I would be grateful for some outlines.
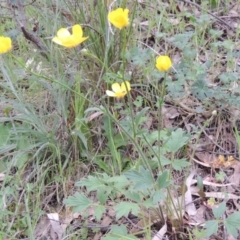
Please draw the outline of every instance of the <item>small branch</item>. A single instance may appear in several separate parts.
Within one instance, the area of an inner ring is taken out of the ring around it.
[[[18,12],[18,14],[16,14],[14,9],[10,1],[8,3],[11,8],[11,11],[13,16],[15,20],[18,24],[25,38],[33,43],[37,48],[40,52],[41,55],[48,59],[48,55],[46,54],[48,51],[48,50],[40,38],[39,38],[33,33],[27,29],[27,22],[26,18],[24,5],[23,5],[21,0],[17,0],[14,6],[16,6],[16,8]],[[32,0],[31,4],[35,2],[35,0]]]
[[[40,54],[46,58],[48,59],[48,55],[46,54],[47,50],[47,49],[43,44],[41,40],[35,35],[26,29],[25,30],[24,26],[21,26],[21,29],[25,38],[29,40],[33,43],[34,43],[36,47],[37,47],[39,51],[40,49]]]
[[[205,11],[210,15],[226,26],[231,29],[231,30],[235,32],[237,30],[225,21],[223,20],[219,17],[207,10],[202,8],[200,5],[194,2],[187,0],[178,0],[181,1],[185,3],[193,5],[200,9],[201,11],[203,10]]]

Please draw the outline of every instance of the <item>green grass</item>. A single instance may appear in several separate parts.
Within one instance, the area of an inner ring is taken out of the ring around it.
[[[0,184],[0,239],[40,239],[48,223],[46,214],[58,212],[61,222],[66,223],[66,229],[58,232],[62,239],[93,239],[97,233],[100,239],[151,239],[161,229],[167,239],[200,239],[223,234],[225,225],[227,233],[236,237],[238,226],[233,224],[240,219],[237,207],[229,208],[227,202],[235,206],[233,200],[215,197],[213,204],[204,210],[209,212],[210,220],[205,227],[200,222],[194,227],[186,222],[186,214],[191,212],[188,207],[193,201],[196,209],[206,206],[210,198],[202,195],[217,190],[203,184],[209,174],[214,180],[222,173],[227,173],[226,169],[212,168],[209,159],[232,155],[235,159],[233,167],[237,174],[239,141],[239,85],[238,46],[239,28],[230,29],[228,25],[238,24],[238,19],[231,16],[229,9],[233,1],[236,7],[239,1],[204,0],[190,3],[186,1],[120,1],[62,1],[25,2],[23,9],[3,6],[2,11],[4,16],[1,20],[0,35],[12,37],[13,50],[0,56],[0,173],[4,174]],[[84,35],[90,37],[77,47],[69,49],[53,43],[51,39],[61,27],[70,27],[76,24],[82,24]],[[118,7],[128,8],[130,24],[121,31],[108,23],[107,13]],[[112,83],[131,82],[131,91],[122,99],[109,98],[105,90],[111,90]],[[173,66],[166,74],[156,69],[155,62],[157,55],[168,55],[172,60]],[[200,194],[197,198],[192,192],[186,201],[187,182],[194,168]],[[38,46],[24,37],[19,28],[25,17],[27,31],[38,39]],[[106,224],[107,215],[114,209],[110,226],[99,231],[101,223]],[[223,186],[219,192],[240,195],[235,191]],[[200,151],[204,159],[197,159],[205,165],[193,161]],[[79,213],[79,219],[72,216],[73,212]],[[23,15],[18,20],[14,11]],[[130,212],[139,219],[130,219]],[[222,183],[228,183],[226,177]]]

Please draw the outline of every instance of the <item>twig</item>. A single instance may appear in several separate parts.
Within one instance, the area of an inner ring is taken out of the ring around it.
[[[32,2],[24,5],[24,7],[27,6],[32,5],[35,1],[36,3],[36,0],[32,0]]]
[[[203,128],[198,122],[197,124],[200,128],[201,130],[209,140],[213,143],[218,147],[220,147],[218,148],[224,151],[222,152],[225,152],[230,153],[227,151],[222,147],[215,141],[211,138],[210,138],[206,132]]]
[[[46,54],[47,50],[47,49],[43,44],[41,40],[35,35],[29,31],[23,26],[21,26],[21,29],[25,38],[29,40],[36,45],[36,47],[40,50],[40,54],[46,58],[48,59],[48,55]]]
[[[48,59],[48,55],[46,54],[48,51],[46,47],[42,42],[40,38],[39,38],[34,34],[29,31],[26,26],[27,26],[27,22],[25,12],[24,5],[23,5],[21,0],[17,0],[15,4],[20,14],[16,15],[14,10],[12,6],[10,0],[8,3],[11,8],[12,13],[16,22],[18,23],[21,30],[22,31],[25,38],[35,44],[35,45],[38,49],[39,50],[41,55]],[[34,3],[35,0],[34,0],[30,3]]]
[[[226,22],[219,17],[207,10],[202,8],[200,5],[194,2],[187,0],[178,0],[185,3],[190,4],[195,6],[201,10],[204,10],[205,11],[210,15],[215,18],[220,22],[225,25],[233,31],[234,31],[235,33],[236,29]]]

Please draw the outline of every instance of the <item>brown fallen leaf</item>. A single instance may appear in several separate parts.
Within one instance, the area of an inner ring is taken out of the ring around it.
[[[195,153],[195,154],[199,160],[195,159],[197,158],[192,158],[192,160],[201,165],[207,167],[214,168],[212,169],[219,168],[224,168],[233,167],[233,166],[238,164],[239,162],[236,160],[235,160],[233,156],[229,156],[225,158],[223,155],[220,155],[218,156],[207,153]]]
[[[57,236],[59,240],[62,239],[62,236],[66,228],[66,226],[65,225],[61,225],[59,217],[59,214],[57,213],[50,213],[46,215],[49,217],[47,218],[49,218],[52,229],[52,230]],[[52,235],[54,235],[53,233]]]
[[[216,198],[228,200],[231,199],[236,200],[240,199],[240,196],[235,195],[235,194],[223,192],[205,192],[205,197],[208,198]],[[198,192],[196,192],[193,190],[192,189],[192,194],[196,196],[200,196]],[[193,189],[195,189],[194,186]]]
[[[202,226],[204,225],[206,220],[205,219],[204,215],[206,210],[206,206],[202,205],[197,209],[197,210],[195,215],[190,218],[188,222],[189,225],[196,226]]]
[[[106,217],[105,215],[101,223],[101,228],[102,230],[105,229],[104,231],[107,231],[107,228],[110,226],[113,220],[112,218],[106,215]],[[100,230],[99,232],[96,233],[93,239],[93,240],[97,240],[101,239],[101,238],[103,234]]]
[[[100,112],[95,112],[88,117],[87,122],[89,122],[93,120],[99,116],[103,114],[103,112],[99,111]]]
[[[166,234],[167,230],[167,226],[166,221],[165,223],[161,228],[154,236],[152,239],[153,240],[162,240],[163,239],[165,234]]]
[[[180,115],[176,107],[174,106],[166,108],[164,105],[162,108],[162,113],[164,125],[166,127],[172,127],[173,120]]]
[[[230,179],[228,179],[231,184],[232,185],[227,187],[228,192],[235,192],[237,187],[238,189],[240,185],[240,163],[237,161],[234,162],[236,163],[232,166],[230,166],[234,169],[234,173],[228,178]]]
[[[39,222],[37,224],[34,231],[34,238],[37,239],[42,239],[46,238],[47,239],[48,234],[49,236],[49,231],[51,227],[50,221],[49,220],[47,216],[45,215],[41,217]]]
[[[3,181],[5,177],[5,174],[4,173],[0,173],[0,181]]]
[[[193,170],[191,174],[187,177],[186,181],[187,191],[186,191],[184,196],[185,200],[185,209],[189,216],[193,216],[195,215],[197,211],[196,210],[195,204],[193,202],[191,190],[191,186],[193,178],[195,175],[196,174],[194,170]]]
[[[204,185],[216,187],[222,187],[231,186],[232,184],[233,183],[223,184],[211,182],[204,180],[202,181],[203,185]],[[197,180],[193,179],[191,183],[191,185],[193,185],[197,183]]]

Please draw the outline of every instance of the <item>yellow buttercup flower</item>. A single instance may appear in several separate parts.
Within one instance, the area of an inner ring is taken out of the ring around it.
[[[156,60],[156,68],[161,71],[167,71],[171,68],[172,64],[171,59],[167,56],[159,56]]]
[[[3,54],[11,50],[12,46],[12,43],[11,38],[2,36],[0,36],[0,54]]]
[[[75,47],[87,39],[89,37],[83,37],[83,33],[82,28],[81,26],[77,24],[72,27],[72,34],[70,33],[68,29],[64,28],[59,29],[56,36],[52,39],[52,41],[67,48],[70,48]]]
[[[118,83],[113,83],[112,86],[112,91],[108,90],[106,90],[106,94],[111,97],[122,98],[127,94],[127,92],[131,90],[131,87],[129,82],[127,81],[123,82],[122,81],[121,85]]]
[[[129,19],[128,17],[129,9],[117,8],[119,9],[114,10],[110,12],[109,11],[108,18],[109,22],[115,26],[116,27],[120,29],[121,29],[129,24]]]

